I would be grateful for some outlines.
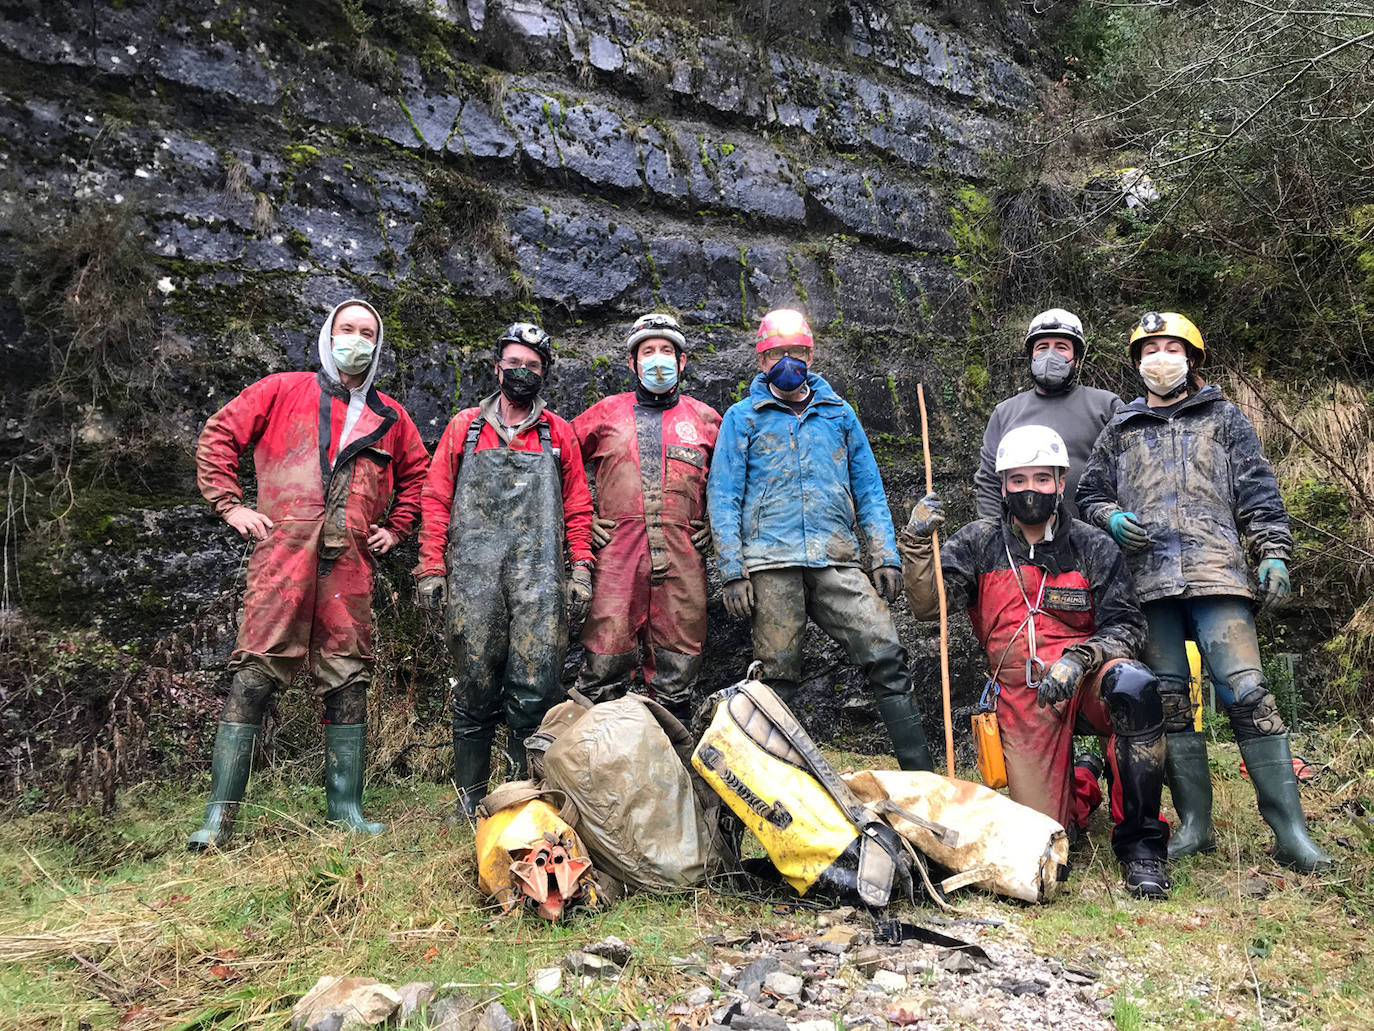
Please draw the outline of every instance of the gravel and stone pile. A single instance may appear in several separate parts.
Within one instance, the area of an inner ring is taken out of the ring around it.
[[[966,1027],[1028,1031],[1095,1031],[1112,1027],[1110,991],[1098,983],[1106,969],[1091,956],[1076,966],[1035,954],[1028,945],[989,934],[993,922],[977,920],[939,921],[940,926],[875,924],[866,915],[844,908],[820,913],[811,928],[707,936],[699,953],[672,959],[672,966],[700,983],[663,1000],[653,1018],[626,1022],[621,1031],[830,1031],[837,1027],[930,1029]],[[316,989],[329,1005],[308,1009],[309,995],[293,1011],[293,1027],[300,1031],[337,1031],[383,1024],[433,1031],[513,1031],[516,1023],[494,994],[427,984],[408,984],[395,991],[370,982],[359,987],[370,1004],[367,1010]],[[574,998],[607,982],[642,977],[632,946],[609,937],[567,954],[559,965],[534,971],[528,990],[543,996]],[[894,927],[908,927],[906,941],[884,941]],[[377,998],[397,998],[398,1003],[384,1015]]]

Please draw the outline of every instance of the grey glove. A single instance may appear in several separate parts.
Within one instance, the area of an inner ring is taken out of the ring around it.
[[[878,594],[890,604],[894,604],[901,594],[903,587],[902,571],[898,567],[884,566],[873,570],[872,579]]]
[[[709,520],[693,520],[688,523],[692,529],[691,542],[694,548],[703,555],[709,555],[712,544],[712,538]]]
[[[1050,667],[1038,686],[1037,695],[1037,702],[1039,706],[1053,705],[1067,700],[1073,697],[1087,671],[1087,663],[1072,652],[1066,652]]]
[[[755,601],[752,585],[748,579],[740,578],[727,583],[723,590],[723,602],[728,613],[736,618],[745,619],[752,616]]]
[[[592,518],[592,525],[591,529],[593,549],[598,550],[608,545],[611,540],[611,532],[615,525],[615,521],[603,518],[598,515],[594,514]]]
[[[945,520],[942,501],[934,491],[925,495],[913,508],[906,530],[912,535],[918,537],[929,538],[943,527]]]
[[[569,582],[567,594],[568,619],[571,624],[578,624],[585,619],[589,611],[593,595],[591,567],[583,564],[574,565]]]
[[[447,578],[443,576],[427,576],[419,579],[417,585],[417,602],[422,609],[433,612],[442,612],[447,602]]]

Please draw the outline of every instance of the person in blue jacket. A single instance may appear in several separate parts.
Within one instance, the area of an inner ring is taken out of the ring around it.
[[[871,688],[902,769],[933,769],[920,718],[913,701],[906,652],[900,643],[889,607],[903,591],[901,561],[879,471],[864,431],[853,410],[822,377],[809,371],[814,353],[812,332],[800,312],[781,308],[764,316],[756,338],[760,372],[753,380],[748,397],[732,406],[723,417],[708,483],[708,507],[728,613],[738,618],[752,618],[754,658],[762,664],[761,678],[787,703],[795,694],[801,674],[803,637],[808,616],[846,650],[849,660],[859,666]],[[865,551],[873,581],[862,571]]]

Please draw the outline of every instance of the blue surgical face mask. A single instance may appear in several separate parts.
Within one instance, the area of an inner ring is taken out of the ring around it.
[[[766,381],[781,391],[786,392],[796,391],[806,380],[807,371],[808,367],[806,363],[787,354],[777,362],[765,375]]]
[[[357,334],[339,334],[332,337],[332,354],[339,372],[356,375],[367,369],[371,362],[376,348],[376,342]]]
[[[654,354],[639,360],[639,379],[644,388],[653,393],[667,393],[677,385],[679,372],[676,355]]]

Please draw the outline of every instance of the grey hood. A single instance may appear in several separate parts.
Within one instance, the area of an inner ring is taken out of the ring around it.
[[[369,309],[377,320],[378,331],[375,351],[361,388],[364,394],[372,390],[383,353],[384,326],[379,312],[367,301],[357,298],[351,298],[340,303],[333,308],[321,326],[318,339],[318,350],[322,370],[333,381],[341,384],[340,374],[332,354],[332,329],[335,317],[342,308],[351,305],[360,305]]]

